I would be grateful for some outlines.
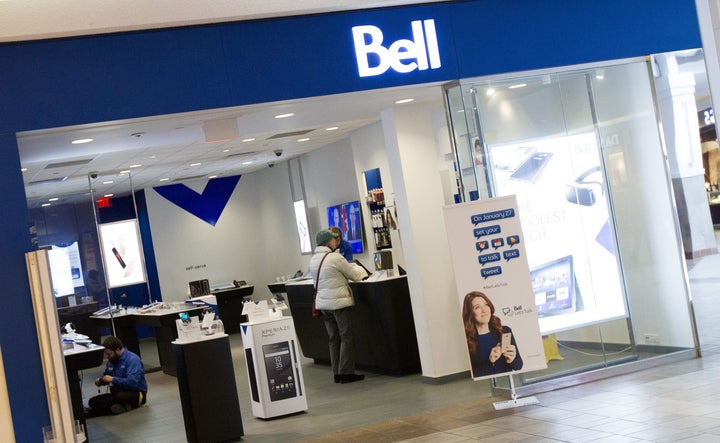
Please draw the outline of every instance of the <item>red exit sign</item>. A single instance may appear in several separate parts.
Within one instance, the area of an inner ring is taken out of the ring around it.
[[[102,197],[97,199],[97,204],[99,209],[112,207],[111,202],[111,201],[109,197]]]

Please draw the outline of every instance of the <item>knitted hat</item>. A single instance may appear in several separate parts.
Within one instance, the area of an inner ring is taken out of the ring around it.
[[[315,238],[317,246],[326,246],[328,242],[332,240],[333,238],[337,238],[338,236],[337,234],[327,229],[322,230],[318,231]]]

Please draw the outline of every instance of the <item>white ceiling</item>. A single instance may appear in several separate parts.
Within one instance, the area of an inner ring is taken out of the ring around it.
[[[90,179],[95,197],[111,193],[117,196],[130,192],[130,180],[121,171],[130,170],[133,189],[139,189],[195,179],[206,179],[210,176],[226,176],[249,173],[346,139],[353,130],[380,120],[380,111],[395,106],[406,106],[433,101],[442,106],[442,93],[437,84],[318,97],[308,99],[162,116],[126,121],[102,122],[88,125],[23,132],[17,135],[24,182],[29,206],[36,207],[42,204],[60,204],[89,198]],[[205,135],[217,134],[213,126],[232,133],[231,140],[208,142]],[[414,103],[395,105],[396,100],[414,98]],[[92,138],[92,143],[72,144],[73,140]],[[274,116],[293,112],[293,117],[278,119]],[[290,132],[307,132],[302,134],[282,136]]]

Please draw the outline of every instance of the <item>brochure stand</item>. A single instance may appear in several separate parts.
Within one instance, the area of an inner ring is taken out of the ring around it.
[[[508,375],[509,380],[511,389],[511,394],[512,398],[511,400],[496,402],[493,403],[495,409],[498,410],[507,409],[522,406],[530,405],[539,404],[539,400],[533,396],[521,398],[518,398],[516,392],[514,382],[512,375]]]
[[[258,320],[250,316],[250,322],[240,324],[247,365],[248,380],[250,386],[253,416],[264,419],[286,415],[307,410],[307,404],[301,366],[298,360],[299,354],[293,319],[289,317],[270,317],[266,314]]]

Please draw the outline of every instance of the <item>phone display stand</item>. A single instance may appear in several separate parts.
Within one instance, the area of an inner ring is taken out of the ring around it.
[[[181,342],[185,342],[197,340],[201,338],[201,330],[199,318],[200,317],[195,316],[187,318],[189,320],[177,319],[176,324],[178,335],[177,341]]]
[[[300,355],[292,316],[269,319],[261,322],[241,323],[242,341],[244,345],[253,416],[264,419],[291,414],[308,410],[302,373],[302,366],[298,360]]]
[[[533,396],[518,398],[516,392],[513,378],[511,374],[508,376],[510,384],[511,390],[511,395],[512,399],[504,401],[494,402],[493,405],[496,410],[500,410],[523,406],[539,404],[539,400]]]

